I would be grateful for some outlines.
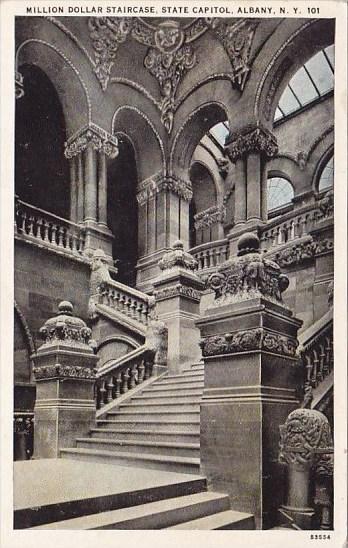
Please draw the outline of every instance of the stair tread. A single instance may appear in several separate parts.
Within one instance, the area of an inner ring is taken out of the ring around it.
[[[227,510],[221,512],[206,516],[205,517],[192,520],[183,523],[168,527],[167,529],[188,530],[192,529],[203,530],[212,530],[221,528],[232,523],[236,523],[242,521],[253,518],[252,514],[245,513],[232,510]]]
[[[158,406],[162,405],[165,407],[169,406],[182,405],[198,405],[200,404],[200,400],[180,400],[172,402],[154,402],[140,401],[142,402],[130,400],[128,403],[120,404],[119,407],[120,409],[126,407],[145,407]]]
[[[123,459],[130,458],[128,459],[143,460],[155,461],[162,462],[170,462],[184,464],[189,464],[200,465],[200,458],[165,455],[152,454],[148,453],[140,454],[133,453],[112,451],[91,449],[83,448],[65,448],[60,450],[60,454],[76,454],[96,456],[103,456],[115,458],[116,457],[120,457]]]
[[[148,399],[157,398],[155,399],[166,398],[173,398],[177,399],[182,398],[187,398],[195,396],[197,399],[196,401],[200,402],[201,400],[201,394],[191,393],[178,396],[177,394],[167,395],[163,396],[156,393],[152,395],[151,395],[147,393],[146,395],[134,396],[131,400],[132,402],[136,400],[138,401],[140,400],[142,401]]]
[[[205,492],[177,497],[131,507],[93,514],[81,517],[59,521],[31,528],[32,529],[90,529],[104,527],[117,523],[124,523],[128,521],[147,516],[159,515],[165,512],[175,511],[181,508],[188,508],[194,504],[214,502],[222,499],[227,496],[219,493]]]
[[[151,447],[159,447],[182,448],[186,448],[199,449],[201,444],[189,443],[163,442],[159,441],[137,440],[126,440],[101,438],[85,438],[76,438],[76,442],[99,443],[113,445],[113,444],[124,445],[129,445],[133,446],[140,445]]]
[[[166,435],[195,436],[199,437],[199,431],[173,431],[167,430],[169,431],[158,432],[158,430],[142,430],[136,429],[124,430],[100,428],[93,428],[89,431],[93,433],[96,432],[108,433],[127,434],[139,434],[150,435],[157,434]],[[99,439],[98,437],[94,439]]]
[[[161,421],[160,418],[156,420],[151,420],[143,418],[142,418],[140,414],[140,417],[136,419],[136,423],[153,424],[171,424],[169,425],[178,424],[200,424],[200,420],[199,419],[195,421],[194,420],[188,421]],[[119,420],[117,421],[113,420],[101,419],[97,419],[96,423],[104,423],[121,424],[125,423],[127,424],[132,423],[132,419],[124,420]]]
[[[138,414],[141,415],[145,414],[148,415],[154,415],[158,414],[162,416],[163,414],[168,415],[181,415],[192,414],[199,415],[200,411],[198,410],[194,411],[194,410],[181,411],[163,410],[148,410],[144,413],[143,410],[121,410],[119,411],[110,411],[106,414],[110,415],[114,415],[121,416]]]

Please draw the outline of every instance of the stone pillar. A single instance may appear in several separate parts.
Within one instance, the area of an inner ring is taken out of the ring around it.
[[[156,302],[156,311],[159,319],[164,321],[168,328],[168,342],[167,361],[169,373],[179,373],[186,367],[191,365],[201,359],[201,353],[199,345],[200,334],[194,323],[199,317],[199,306],[203,284],[195,273],[198,265],[196,260],[188,253],[184,251],[182,242],[177,241],[170,252],[166,253],[159,262],[162,273],[153,283]]]
[[[248,230],[257,232],[267,219],[267,175],[266,162],[277,154],[278,150],[276,139],[266,128],[257,123],[230,135],[226,147],[226,151],[230,159],[236,166],[235,205],[235,223],[228,237],[230,241],[230,255],[235,254],[238,237],[246,230],[245,223],[247,223]]]
[[[77,166],[76,157],[74,157],[69,160],[70,166],[70,220],[77,223],[77,205],[78,189],[78,185]]]
[[[118,153],[118,143],[117,138],[91,122],[79,131],[66,142],[65,155],[68,159],[76,158],[77,165],[76,169],[77,173],[77,221],[85,226],[85,243],[84,250],[88,256],[96,249],[102,248],[111,262],[112,258],[112,242],[113,236],[107,226],[107,174],[106,157],[115,158]]]
[[[322,472],[323,464],[326,469],[333,449],[330,426],[328,420],[321,412],[310,409],[297,409],[289,414],[284,425],[280,426],[280,445],[279,462],[287,464],[288,470],[287,503],[280,507],[280,515],[288,516],[302,529],[316,529],[314,519],[315,515],[310,498],[311,477],[316,468]]]
[[[37,390],[34,411],[35,422],[34,453],[34,458],[58,458],[60,448],[74,446],[76,437],[86,435],[95,422],[96,407],[94,398],[95,368],[98,359],[92,350],[91,331],[86,325],[84,321],[72,315],[73,307],[71,303],[64,301],[58,305],[58,315],[48,320],[40,331],[45,340],[44,344],[40,347],[34,357],[34,372]]]
[[[137,287],[145,292],[152,288],[152,283],[158,274],[158,261],[167,250],[179,239],[183,242],[184,246],[189,247],[189,203],[192,197],[191,183],[172,176],[160,176],[146,180],[139,185],[137,197],[139,208],[139,244],[140,256],[137,267],[138,271],[137,282]]]
[[[107,172],[106,157],[105,152],[101,151],[98,156],[98,223],[106,227],[107,227]]]
[[[288,278],[281,274],[279,266],[261,255],[259,249],[259,239],[253,233],[247,233],[238,240],[238,256],[224,264],[208,279],[207,284],[215,293],[215,299],[202,318],[196,322],[202,337],[201,345],[205,367],[205,384],[200,412],[201,430],[201,473],[207,477],[210,489],[230,494],[232,509],[254,513],[258,529],[272,527],[281,499],[280,487],[281,468],[278,462],[278,450],[279,426],[298,403],[296,395],[298,363],[297,353],[297,332],[301,324],[282,303],[282,293],[288,285]]]

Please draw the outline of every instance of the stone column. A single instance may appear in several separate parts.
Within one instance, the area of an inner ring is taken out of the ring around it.
[[[301,529],[315,529],[314,516],[314,509],[311,505],[310,495],[311,477],[316,468],[321,469],[324,461],[326,469],[328,460],[325,456],[330,456],[333,450],[330,426],[328,420],[321,412],[310,409],[297,409],[289,414],[284,425],[280,426],[280,434],[281,434],[279,459],[281,463],[287,464],[288,470],[287,503],[280,507],[280,514],[285,517],[289,516]]]
[[[70,220],[77,223],[77,205],[78,189],[78,185],[77,166],[76,157],[74,157],[69,160],[70,166]]]
[[[217,205],[209,208],[196,214],[194,217],[196,234],[197,234],[199,242],[204,243],[224,238],[223,223],[226,217],[226,207],[223,205]]]
[[[96,249],[103,249],[112,262],[112,242],[113,236],[107,226],[107,174],[106,157],[115,158],[118,153],[118,139],[95,124],[91,123],[81,129],[66,142],[65,155],[69,160],[76,157],[77,167],[77,221],[85,226],[85,254],[90,255]]]
[[[167,361],[169,373],[179,373],[186,367],[191,365],[201,359],[201,353],[199,345],[200,334],[194,323],[199,317],[199,306],[203,284],[195,273],[198,265],[196,260],[188,253],[184,251],[182,241],[175,242],[171,251],[167,252],[159,262],[162,273],[153,283],[156,302],[156,311],[159,319],[164,321],[168,328],[168,346]]]
[[[76,437],[86,435],[95,422],[96,407],[94,398],[95,368],[98,359],[92,350],[91,331],[82,319],[72,316],[73,307],[71,303],[64,301],[58,305],[58,315],[48,320],[40,331],[45,340],[44,344],[40,347],[34,357],[34,372],[37,390],[34,411],[35,423],[34,446],[34,458],[58,458],[60,448],[74,446]]]
[[[205,367],[205,384],[201,406],[201,471],[207,478],[210,489],[230,494],[232,509],[254,513],[258,529],[271,527],[281,502],[280,479],[281,468],[278,462],[278,448],[279,426],[298,403],[296,395],[298,363],[297,352],[297,332],[301,324],[282,303],[282,293],[288,285],[288,278],[281,274],[278,264],[264,258],[259,251],[259,239],[253,233],[247,233],[238,240],[238,255],[223,265],[208,279],[207,284],[215,293],[215,299],[202,318],[196,322],[202,337],[201,345]]]
[[[146,180],[139,185],[137,197],[139,208],[139,250],[142,250],[138,263],[137,287],[144,291],[150,290],[154,279],[158,274],[158,262],[164,253],[179,239],[183,242],[184,246],[189,247],[189,203],[192,197],[191,183],[172,176],[161,176]]]
[[[246,230],[245,223],[247,223],[248,230],[258,231],[267,219],[267,183],[267,175],[266,162],[277,154],[278,150],[276,139],[266,128],[257,123],[252,126],[248,126],[237,132],[231,134],[226,145],[226,150],[229,157],[236,166],[235,205],[235,224],[228,237],[230,241],[230,255],[235,254],[237,241],[240,234]]]

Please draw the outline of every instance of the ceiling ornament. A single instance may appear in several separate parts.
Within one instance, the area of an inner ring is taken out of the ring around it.
[[[114,64],[119,46],[130,37],[148,48],[144,60],[144,66],[156,79],[159,85],[161,97],[160,105],[161,115],[161,120],[169,135],[172,131],[176,96],[179,85],[186,73],[197,64],[197,56],[192,44],[196,40],[210,28],[222,44],[230,59],[232,68],[232,84],[242,92],[250,68],[248,64],[253,36],[258,23],[254,21],[239,21],[231,23],[227,20],[216,18],[208,19],[198,18],[186,26],[182,26],[175,20],[164,20],[155,25],[147,24],[139,18],[99,17],[90,17],[88,23],[91,38],[95,54],[95,73],[104,92],[107,88],[112,68]]]

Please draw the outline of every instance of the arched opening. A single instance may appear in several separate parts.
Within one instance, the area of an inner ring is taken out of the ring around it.
[[[117,262],[118,274],[117,279],[121,282],[134,287],[136,279],[135,267],[138,257],[138,209],[136,197],[137,173],[135,154],[133,147],[125,135],[121,134],[117,134],[119,142],[119,155],[109,163],[108,168],[107,187],[108,185],[107,214],[108,225],[114,234],[113,249],[113,257]]]
[[[294,190],[292,184],[288,180],[283,177],[269,177],[267,183],[267,208],[269,213],[279,211],[280,213],[283,207],[290,204],[294,196]]]
[[[64,144],[66,140],[66,129],[63,111],[56,90],[47,75],[37,66],[24,64],[18,69],[23,76],[25,93],[23,97],[16,101],[15,120],[15,190],[20,199],[33,205],[65,218],[69,218],[69,169],[68,162],[64,155]]]
[[[333,187],[334,181],[334,156],[331,156],[324,165],[320,174],[318,184],[318,191],[320,192],[326,190]]]
[[[202,214],[217,203],[217,195],[213,177],[207,168],[202,163],[194,162],[190,169],[190,179],[192,184],[193,196],[190,206],[189,214],[190,212],[190,247],[215,240],[212,226],[203,226],[196,229],[198,219],[197,215]]]

